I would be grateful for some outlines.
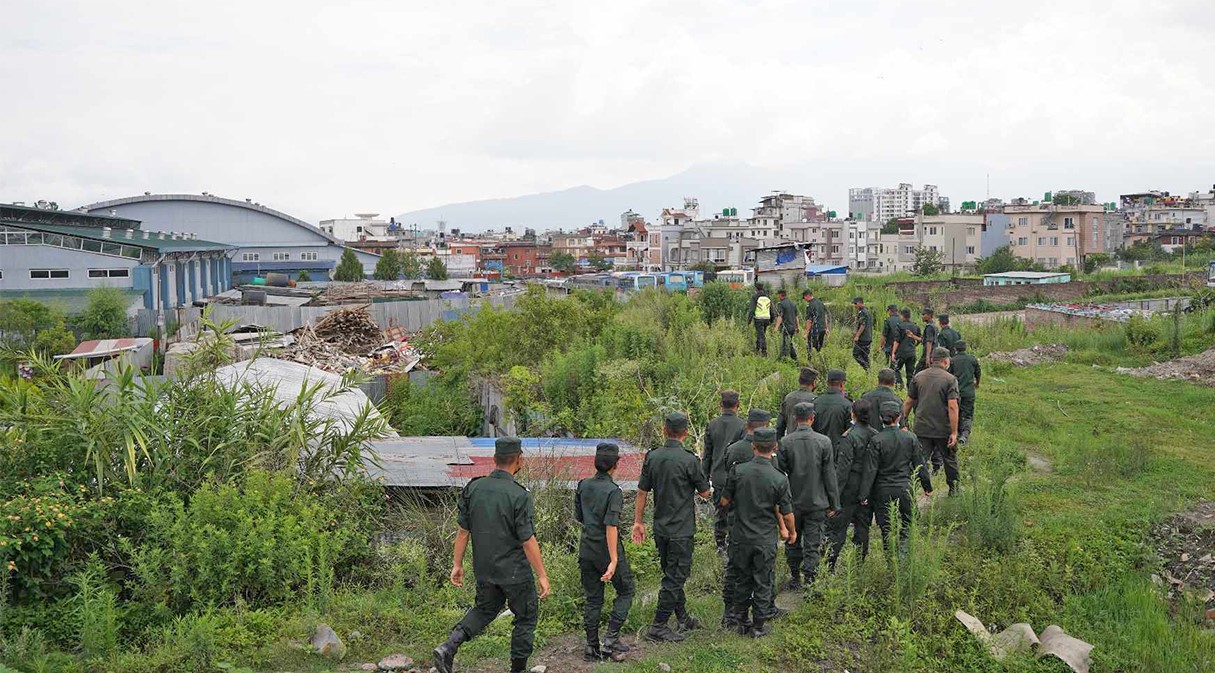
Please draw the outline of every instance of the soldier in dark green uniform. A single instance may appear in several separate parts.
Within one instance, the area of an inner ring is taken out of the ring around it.
[[[933,363],[933,351],[937,344],[939,335],[939,331],[933,321],[933,310],[925,307],[922,311],[922,318],[924,322],[923,328],[918,340],[922,347],[921,352],[921,356],[916,368],[917,372],[922,371]]]
[[[719,554],[725,554],[727,547],[728,524],[726,510],[717,505],[718,498],[728,476],[728,467],[725,461],[727,448],[746,434],[746,422],[737,415],[739,403],[739,394],[732,390],[724,390],[721,394],[721,415],[707,423],[704,438],[704,450],[702,458],[705,477],[712,482],[715,509],[714,536]]]
[[[850,425],[851,421],[851,402],[844,393],[844,386],[846,382],[846,375],[844,371],[832,368],[827,375],[828,390],[817,397],[814,402],[815,415],[812,428],[817,432],[826,436],[831,440],[833,446],[839,442]]]
[[[930,458],[934,473],[944,467],[950,494],[955,496],[959,478],[957,455],[957,438],[960,418],[959,403],[960,394],[957,379],[947,371],[951,361],[948,351],[942,347],[937,347],[933,354],[933,364],[917,374],[909,385],[903,409],[904,418],[915,412],[914,432],[926,457]]]
[[[867,504],[862,504],[861,482],[867,459],[869,443],[878,432],[871,425],[873,401],[863,398],[852,405],[853,424],[835,450],[835,461],[840,489],[840,512],[828,521],[829,537],[831,544],[829,564],[833,569],[846,541],[849,524],[853,526],[853,543],[860,547],[862,560],[867,556],[869,545],[869,531],[874,512]]]
[[[839,492],[833,447],[830,439],[812,429],[814,406],[806,401],[795,406],[796,430],[781,440],[777,455],[777,468],[787,475],[793,504],[794,524],[797,542],[786,544],[785,551],[791,577],[787,585],[789,590],[800,590],[803,576],[807,585],[812,584],[817,574],[823,540],[825,522],[840,511]]]
[[[603,442],[597,446],[595,460],[596,475],[579,482],[575,496],[575,518],[582,526],[579,553],[581,581],[585,596],[584,625],[587,641],[583,657],[589,661],[610,657],[629,651],[629,646],[620,641],[620,632],[626,620],[635,592],[634,580],[619,533],[620,517],[623,506],[623,493],[612,477],[619,460],[619,448],[615,443]],[[604,585],[608,581],[614,586],[616,593],[602,647],[599,641],[600,618],[604,601]]]
[[[894,367],[894,346],[901,334],[901,321],[897,305],[890,303],[887,307],[887,315],[882,326],[880,338],[880,345],[888,367]]]
[[[870,353],[874,322],[872,314],[864,305],[863,298],[857,297],[853,299],[853,304],[857,311],[856,318],[856,323],[853,335],[853,357],[867,372],[870,367]]]
[[[808,358],[812,358],[815,351],[821,351],[826,337],[829,331],[828,316],[825,306],[822,301],[816,298],[812,289],[806,289],[803,293],[803,299],[806,303],[805,312],[805,332],[807,339]]]
[[[791,510],[789,480],[773,466],[772,455],[777,445],[775,429],[765,427],[754,431],[753,460],[735,466],[731,471],[723,501],[732,511],[731,523],[730,564],[738,579],[733,605],[734,621],[754,638],[765,636],[771,632],[770,620],[775,617],[775,564],[778,538],[791,543],[797,542]]]
[[[903,402],[894,391],[896,379],[896,374],[893,370],[884,368],[878,371],[878,386],[861,396],[861,400],[869,400],[871,411],[869,415],[870,425],[876,433],[882,429],[880,416],[877,411],[883,401],[894,401],[901,406]]]
[[[474,479],[463,489],[458,505],[458,530],[450,579],[455,586],[462,586],[464,578],[463,561],[470,538],[474,549],[474,573],[476,577],[476,597],[474,605],[451,633],[447,642],[434,650],[435,668],[441,673],[451,673],[455,654],[461,644],[477,636],[497,617],[504,605],[508,605],[514,616],[510,653],[512,673],[524,672],[533,649],[533,637],[538,615],[538,603],[533,571],[540,586],[539,598],[546,598],[551,590],[534,531],[534,514],[531,494],[513,478],[523,465],[522,449],[520,439],[509,437],[495,440],[495,469],[488,477]]]
[[[687,613],[684,586],[691,570],[696,525],[694,496],[709,498],[709,486],[696,454],[685,448],[683,443],[688,433],[688,418],[683,413],[675,412],[666,416],[664,423],[665,444],[646,453],[639,481],[632,535],[633,542],[640,545],[645,539],[644,514],[649,492],[654,492],[654,538],[663,574],[654,621],[645,634],[647,639],[655,641],[678,641],[684,639],[684,634],[667,626],[673,613],[682,632],[697,628],[700,622]]]
[[[794,407],[798,404],[804,402],[813,403],[815,399],[813,388],[818,376],[818,372],[810,368],[801,368],[799,375],[799,389],[793,391],[786,395],[781,404],[776,430],[779,438],[796,430],[796,423],[794,419]]]
[[[871,506],[885,543],[891,527],[890,508],[894,504],[901,520],[899,552],[904,555],[907,550],[913,506],[910,489],[912,471],[917,472],[925,494],[932,495],[931,476],[915,435],[897,426],[902,410],[892,402],[884,402],[880,411],[884,428],[870,442],[860,486],[862,504]]]
[[[937,344],[949,350],[951,356],[956,353],[956,344],[962,340],[961,334],[950,326],[950,317],[946,314],[940,314],[938,317],[939,329],[937,339]]]
[[[753,431],[770,426],[771,414],[765,410],[754,408],[748,412],[744,436],[727,447],[726,454],[723,463],[727,476],[732,468],[739,464],[747,462],[754,457],[753,442]],[[728,562],[728,555],[723,581],[723,590],[722,595],[724,607],[722,621],[722,628],[729,628],[736,626],[730,621],[734,618],[733,602],[737,579],[734,569]],[[721,492],[714,494],[717,506],[727,513],[727,522],[730,527],[733,516],[721,501],[724,491],[725,478],[723,479]]]
[[[896,381],[900,381],[902,386],[910,382],[915,373],[916,353],[916,348],[920,338],[920,328],[912,321],[910,308],[903,308],[901,314],[900,335],[894,347],[895,361]]]
[[[789,356],[793,361],[797,360],[794,338],[800,331],[797,308],[793,301],[789,299],[786,290],[782,289],[777,292],[779,300],[776,309],[776,325],[781,338],[780,359]]]
[[[950,361],[949,372],[957,378],[959,393],[959,425],[958,444],[966,444],[972,427],[974,417],[976,392],[980,386],[982,373],[980,364],[977,358],[968,352],[967,344],[963,341],[959,341],[955,344],[956,354]]]

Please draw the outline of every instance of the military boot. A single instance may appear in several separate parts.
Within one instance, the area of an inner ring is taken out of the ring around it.
[[[761,638],[771,634],[772,630],[770,623],[757,618],[751,628],[749,635],[754,638]]]
[[[700,621],[692,615],[686,613],[681,616],[677,616],[677,627],[679,631],[686,632],[698,629],[701,627]]]
[[[606,654],[602,651],[599,640],[598,628],[592,629],[586,629],[586,644],[584,648],[584,660],[590,662],[599,661],[605,658]]]
[[[613,653],[624,653],[630,651],[630,646],[620,640],[620,632],[624,623],[613,619],[609,621],[608,627],[603,640],[602,650],[609,655]]]
[[[679,642],[685,640],[686,636],[678,631],[671,629],[666,623],[654,623],[646,630],[645,635],[646,639],[655,642]]]
[[[527,666],[528,662],[528,658],[512,658],[511,663],[511,673],[524,673],[529,670]]]
[[[448,640],[433,651],[435,669],[440,673],[452,673],[455,654],[462,643],[467,641],[467,635],[461,626],[457,626],[450,634]]]

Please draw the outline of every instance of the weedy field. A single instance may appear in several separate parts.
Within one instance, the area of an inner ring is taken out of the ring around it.
[[[242,412],[238,396],[216,390],[201,367],[197,375],[154,392],[130,390],[123,423],[104,423],[104,403],[81,381],[62,379],[0,385],[0,516],[0,671],[341,671],[401,651],[428,669],[430,652],[472,602],[472,589],[446,584],[454,526],[453,493],[401,495],[390,502],[354,474],[325,478],[354,459],[376,428],[302,427],[313,398],[276,412],[260,403]],[[1066,671],[1056,659],[993,660],[952,616],[959,608],[998,628],[1027,621],[1039,630],[1052,623],[1093,644],[1093,671],[1215,671],[1215,644],[1201,595],[1157,585],[1163,562],[1146,541],[1151,526],[1215,493],[1215,444],[1211,440],[1215,389],[1118,375],[1113,366],[1146,362],[1168,347],[1168,324],[1029,335],[1016,323],[999,322],[963,331],[978,355],[1046,341],[1072,348],[1064,362],[1025,368],[986,362],[972,441],[962,452],[964,488],[958,497],[935,496],[913,522],[911,552],[903,561],[877,547],[863,563],[849,550],[834,574],[822,573],[812,597],[781,596],[792,611],[768,638],[757,641],[719,632],[721,568],[704,518],[689,588],[691,611],[709,625],[675,646],[641,644],[625,663],[598,664],[597,671],[785,671]],[[463,434],[479,422],[468,393],[476,377],[498,378],[529,433],[570,432],[584,436],[620,436],[646,447],[657,438],[656,420],[673,408],[689,412],[695,441],[713,414],[716,391],[727,386],[743,392],[744,405],[771,408],[795,385],[796,366],[753,355],[746,327],[738,323],[747,295],[716,285],[696,298],[643,293],[625,304],[594,294],[559,300],[532,292],[511,313],[490,310],[432,329],[420,342],[441,374],[424,388],[395,385],[382,411],[402,433]],[[534,662],[558,670],[588,670],[570,651],[581,621],[571,494],[536,485],[537,532],[553,583],[553,595],[543,603]],[[813,366],[846,368],[850,393],[860,394],[876,382],[849,357],[847,297],[860,293],[875,307],[895,300],[881,285],[856,283],[822,292],[837,327]],[[652,617],[659,572],[654,546],[626,544],[640,588],[627,628],[633,638]],[[506,670],[509,618],[460,650],[458,670]],[[318,621],[331,625],[349,647],[340,663],[321,658],[303,646]],[[1214,342],[1210,312],[1187,317],[1182,348],[1193,353]],[[311,459],[306,435],[325,432],[331,449]],[[177,432],[147,433],[168,422]]]

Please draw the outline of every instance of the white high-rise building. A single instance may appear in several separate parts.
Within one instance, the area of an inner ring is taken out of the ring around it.
[[[849,190],[849,212],[852,219],[885,223],[891,219],[912,216],[921,211],[925,203],[939,207],[942,202],[936,185],[925,184],[923,189],[914,189],[910,183],[901,183],[895,188],[854,188]]]

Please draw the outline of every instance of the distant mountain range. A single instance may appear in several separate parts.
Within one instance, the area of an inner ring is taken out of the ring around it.
[[[421,228],[430,229],[440,220],[446,221],[448,229],[474,232],[511,226],[517,231],[530,227],[540,230],[564,229],[568,231],[602,220],[609,226],[619,225],[619,215],[630,209],[645,216],[647,221],[655,222],[663,207],[682,207],[684,197],[698,197],[702,216],[707,217],[727,207],[737,208],[740,216],[748,215],[761,196],[778,189],[799,193],[797,185],[781,183],[790,175],[742,164],[713,164],[696,166],[668,178],[637,182],[610,189],[581,186],[557,191],[506,198],[456,203],[398,214],[397,221],[407,225],[416,223]]]

